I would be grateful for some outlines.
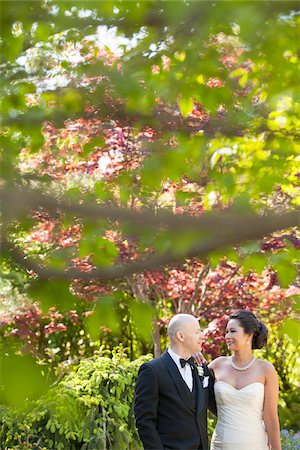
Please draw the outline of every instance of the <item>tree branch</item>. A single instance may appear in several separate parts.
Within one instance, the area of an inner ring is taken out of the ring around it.
[[[223,236],[224,244],[240,242],[244,240],[260,238],[275,231],[300,225],[300,209],[282,214],[271,213],[261,216],[255,214],[229,213],[205,213],[198,218],[186,214],[176,215],[164,210],[156,212],[150,209],[142,209],[138,211],[133,211],[125,208],[89,203],[82,204],[56,199],[36,190],[27,191],[14,188],[10,188],[2,191],[2,208],[4,220],[16,219],[32,210],[43,208],[55,216],[60,212],[73,215],[77,217],[86,218],[95,220],[106,219],[132,224],[135,228],[140,225],[145,228],[160,227],[168,227],[172,232],[198,229],[205,232],[215,232]],[[237,232],[236,239],[232,236]]]
[[[298,226],[300,222],[300,210],[279,215],[274,213],[263,216],[252,214],[207,213],[198,218],[185,215],[177,216],[165,211],[161,211],[156,214],[150,210],[136,212],[123,208],[102,206],[98,204],[79,204],[58,200],[37,191],[21,191],[15,188],[3,190],[2,210],[4,225],[2,232],[2,250],[8,251],[11,257],[15,262],[28,270],[36,273],[40,278],[73,279],[98,279],[104,281],[126,277],[136,273],[153,270],[167,265],[181,262],[185,259],[197,256],[205,257],[211,252],[229,245],[237,245],[244,241],[261,238],[273,232],[292,227]],[[153,228],[156,232],[160,226],[163,230],[169,229],[171,233],[178,232],[182,233],[191,230],[198,230],[201,237],[188,248],[181,251],[174,251],[170,250],[160,255],[151,254],[144,259],[138,259],[122,265],[103,268],[96,268],[86,272],[73,268],[62,271],[46,267],[42,267],[39,261],[29,257],[13,244],[9,242],[6,233],[6,227],[10,220],[20,218],[31,209],[35,210],[41,207],[55,215],[59,211],[90,219],[110,219],[128,223],[135,227]]]
[[[211,267],[211,263],[207,262],[206,263],[199,274],[195,288],[192,296],[190,301],[188,305],[190,313],[193,310],[195,301],[196,301],[200,287],[201,284],[203,280],[207,275]],[[202,304],[202,300],[201,298],[201,302]]]

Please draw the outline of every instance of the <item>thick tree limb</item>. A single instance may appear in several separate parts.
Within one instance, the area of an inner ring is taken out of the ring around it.
[[[279,215],[274,213],[263,216],[252,214],[247,215],[222,213],[204,214],[199,218],[192,217],[187,215],[176,216],[164,211],[156,214],[148,210],[136,212],[122,208],[104,207],[98,204],[77,204],[65,201],[60,201],[36,191],[22,191],[15,189],[10,189],[4,192],[2,205],[3,213],[6,222],[10,219],[18,218],[31,209],[43,208],[55,215],[59,210],[79,217],[91,219],[109,219],[128,223],[136,228],[140,227],[151,228],[156,232],[159,226],[164,230],[169,229],[171,233],[178,232],[182,233],[191,230],[198,230],[201,237],[188,248],[179,252],[169,251],[159,255],[150,255],[144,259],[140,259],[118,266],[94,269],[89,272],[83,272],[77,269],[70,269],[62,271],[44,267],[37,261],[28,257],[12,244],[8,242],[4,226],[2,242],[3,250],[9,251],[10,256],[15,262],[28,270],[35,272],[40,278],[71,279],[77,278],[84,279],[96,279],[104,281],[121,278],[145,271],[157,269],[166,265],[180,262],[186,258],[198,256],[204,257],[211,252],[229,245],[236,245],[248,240],[261,238],[273,232],[300,225],[300,210],[294,211]],[[206,237],[202,238],[205,231]]]
[[[220,235],[226,235],[231,236],[236,233],[236,240],[256,239],[275,231],[300,225],[300,209],[283,214],[271,213],[261,216],[252,213],[248,214],[236,213],[207,213],[198,218],[185,214],[177,215],[161,210],[157,212],[149,209],[143,209],[135,211],[124,208],[94,203],[81,204],[64,200],[60,200],[36,190],[28,191],[12,188],[2,191],[2,209],[4,218],[16,219],[32,210],[43,209],[49,211],[54,217],[59,213],[71,214],[76,217],[96,220],[105,219],[127,223],[144,228],[161,227],[166,227],[173,231],[194,230],[216,232]]]

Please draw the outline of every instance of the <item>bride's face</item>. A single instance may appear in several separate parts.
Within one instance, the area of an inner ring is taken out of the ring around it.
[[[225,339],[227,346],[230,351],[234,351],[242,349],[249,345],[250,336],[247,334],[241,326],[239,321],[236,319],[231,319],[228,323],[226,329],[225,335]]]

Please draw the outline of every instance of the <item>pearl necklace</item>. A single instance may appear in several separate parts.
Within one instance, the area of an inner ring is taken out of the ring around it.
[[[242,367],[237,366],[234,362],[233,359],[232,355],[230,358],[231,364],[232,367],[236,370],[240,371],[244,371],[250,368],[253,364],[256,358],[255,357],[254,355],[251,360],[250,360],[248,364]]]

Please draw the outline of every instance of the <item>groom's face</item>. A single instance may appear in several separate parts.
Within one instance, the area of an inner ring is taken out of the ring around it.
[[[200,329],[199,322],[195,319],[185,325],[183,332],[184,334],[184,345],[189,354],[195,353],[196,352],[201,351],[203,334]]]

